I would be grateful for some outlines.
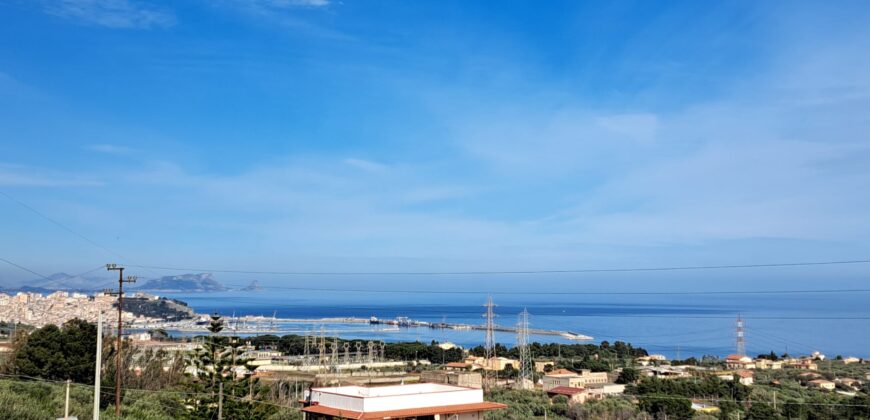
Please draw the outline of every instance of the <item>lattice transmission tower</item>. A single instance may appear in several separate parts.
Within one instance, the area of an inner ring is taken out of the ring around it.
[[[494,309],[495,305],[493,303],[491,295],[485,305],[486,311],[484,315],[486,320],[485,329],[485,356],[487,364],[491,364],[493,359],[497,357],[496,352],[496,348],[494,336],[494,317],[495,319]]]
[[[326,364],[327,358],[326,353],[327,347],[326,343],[324,327],[321,325],[318,347],[319,354],[318,361],[318,366],[322,367]]]
[[[530,389],[534,387],[533,374],[534,369],[529,346],[529,314],[526,308],[518,315],[517,332],[517,347],[518,347],[520,363],[517,381],[518,389]]]
[[[311,335],[307,329],[305,331],[304,349],[303,360],[303,366],[310,366],[311,350]]]
[[[741,316],[738,315],[736,323],[736,351],[738,355],[743,356],[746,354],[745,345],[745,337],[744,322]]]

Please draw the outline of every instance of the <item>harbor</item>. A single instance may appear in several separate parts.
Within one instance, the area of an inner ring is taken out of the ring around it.
[[[269,317],[260,315],[254,316],[248,315],[238,317],[232,316],[225,319],[225,331],[243,335],[286,334],[309,334],[311,329],[299,328],[303,326],[329,326],[328,331],[333,334],[369,332],[376,333],[386,333],[419,328],[438,329],[462,331],[485,331],[487,326],[462,323],[432,322],[411,319],[407,317],[397,317],[393,319],[384,319],[374,316],[369,318],[351,317],[301,318],[279,318],[275,316]],[[208,315],[201,315],[195,320],[136,323],[130,327],[140,330],[155,329],[184,333],[206,333],[209,320]],[[558,336],[571,341],[590,341],[595,337],[571,331],[544,329],[529,329],[529,334],[537,336]],[[495,325],[492,330],[503,333],[516,334],[518,330],[514,327]],[[343,330],[340,326],[352,326],[357,328]],[[367,329],[360,329],[361,326],[372,326]]]

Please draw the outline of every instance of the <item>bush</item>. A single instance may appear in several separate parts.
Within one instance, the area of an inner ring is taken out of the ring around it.
[[[51,324],[36,330],[25,339],[17,345],[13,357],[10,362],[10,370],[16,374],[54,380],[64,380],[69,379],[74,382],[92,384],[95,366],[96,344],[97,339],[96,326],[79,319],[74,319],[65,323],[61,329]]]
[[[645,411],[656,416],[665,415],[669,418],[676,419],[690,419],[694,413],[691,406],[691,401],[687,398],[668,395],[653,394],[651,395],[646,395],[640,398],[640,408]]]

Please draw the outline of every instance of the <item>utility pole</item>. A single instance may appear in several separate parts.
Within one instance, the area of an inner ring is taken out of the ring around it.
[[[129,276],[125,279],[123,275],[124,267],[112,263],[105,265],[108,271],[119,271],[119,285],[117,293],[118,299],[118,319],[117,342],[116,365],[116,383],[115,408],[116,416],[120,418],[121,414],[121,390],[122,372],[121,368],[122,360],[121,356],[122,348],[122,335],[123,327],[122,322],[123,300],[123,283],[135,283],[137,277],[133,276]]]
[[[95,367],[94,396],[93,416],[93,420],[99,420],[100,412],[99,408],[100,404],[101,378],[102,345],[102,323],[103,325],[102,311],[98,312],[97,333],[97,341]]]
[[[773,408],[775,412],[777,408],[776,395],[776,390],[773,390]]]
[[[65,405],[64,412],[64,419],[69,419],[69,402],[70,386],[70,382],[72,382],[68,379],[67,378],[66,385]]]

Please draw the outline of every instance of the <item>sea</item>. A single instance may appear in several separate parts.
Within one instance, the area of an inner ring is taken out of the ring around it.
[[[710,355],[722,357],[736,351],[737,318],[743,318],[746,351],[752,355],[771,352],[804,355],[819,351],[832,358],[837,355],[870,358],[870,292],[840,293],[767,295],[761,294],[635,295],[542,295],[492,294],[496,325],[516,326],[519,312],[527,309],[531,328],[567,331],[594,337],[592,341],[575,341],[556,335],[530,335],[531,342],[573,344],[623,341],[673,359]],[[421,294],[410,292],[381,293],[361,292],[348,293],[275,291],[276,290],[250,292],[180,293],[165,296],[185,301],[199,313],[219,313],[226,317],[253,315],[283,319],[351,317],[389,319],[404,317],[420,321],[483,325],[487,294]],[[279,323],[271,325],[283,334],[319,333],[322,326],[326,335],[350,339],[382,340],[387,341],[451,342],[467,348],[484,344],[484,331],[360,324]],[[496,341],[510,347],[518,341],[515,333],[495,332]]]

